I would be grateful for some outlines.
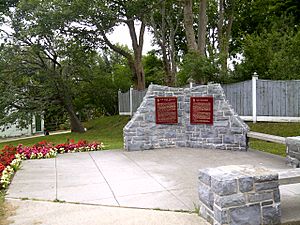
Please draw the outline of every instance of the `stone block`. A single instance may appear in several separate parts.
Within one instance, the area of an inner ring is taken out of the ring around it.
[[[231,180],[218,180],[212,177],[211,180],[211,185],[212,191],[221,196],[227,195],[231,195],[237,193],[238,188],[237,187],[237,180],[233,179],[235,180],[229,179]]]
[[[229,129],[232,134],[242,134],[243,132],[243,128],[239,127],[232,127]]]
[[[293,158],[295,158],[299,160],[300,160],[300,152],[290,151],[292,152],[288,152],[288,155]]]
[[[199,197],[200,201],[206,205],[209,209],[213,209],[214,197],[214,195],[210,188],[207,185],[200,183],[198,191],[199,195]]]
[[[137,142],[133,143],[130,143],[126,144],[126,150],[131,151],[136,151],[143,150],[142,147],[143,143]]]
[[[214,126],[217,127],[228,127],[229,126],[229,122],[227,121],[214,121]]]
[[[214,218],[218,223],[222,225],[224,224],[228,224],[229,222],[228,214],[228,210],[222,210],[218,207],[214,205],[213,210],[214,214]]]
[[[253,177],[243,177],[238,179],[239,185],[239,191],[243,193],[245,192],[249,192],[253,190],[254,185],[252,184],[254,184],[254,180]]]
[[[224,135],[223,138],[223,143],[226,144],[231,144],[235,143],[234,136],[232,135]]]
[[[207,138],[207,142],[206,140],[207,143],[219,144],[223,143],[222,138]]]
[[[209,186],[211,185],[211,177],[207,172],[207,170],[203,169],[205,170],[199,170],[199,174],[198,177],[199,181]]]
[[[280,193],[279,189],[275,190],[273,192],[273,198],[275,203],[279,203],[280,201]]]
[[[288,153],[291,152],[299,152],[299,147],[295,144],[287,144],[287,147]]]
[[[177,141],[176,144],[177,147],[187,147],[187,145],[186,141]]]
[[[278,181],[269,181],[271,182],[255,183],[255,190],[259,192],[259,191],[263,191],[268,190],[278,189],[279,183]]]
[[[262,202],[261,204],[262,206],[266,206],[273,205],[274,201],[273,203],[273,200],[269,200],[269,201]]]
[[[246,202],[244,194],[232,194],[234,195],[222,196],[215,196],[215,204],[221,208],[223,209],[224,208],[234,207],[244,205],[246,204]]]
[[[233,225],[257,225],[261,224],[261,216],[260,218],[261,213],[261,209],[259,204],[255,204],[255,205],[246,206],[242,207],[233,208],[229,210],[229,215],[231,222],[230,224]]]
[[[298,159],[294,158],[290,157],[292,156],[287,156],[286,159],[287,166],[288,165],[295,168],[299,168],[300,166],[300,161]]]
[[[143,150],[149,150],[154,148],[154,145],[150,144],[144,144],[141,146]]]
[[[269,200],[273,200],[273,192],[265,192],[263,193],[250,193],[248,194],[248,198],[249,202],[253,203],[254,202],[261,202]]]
[[[262,208],[263,224],[269,225],[270,224],[274,225],[281,224],[281,210],[279,205],[274,205],[276,206],[266,206]]]
[[[257,183],[261,182],[274,181],[278,180],[278,174],[276,173],[272,174],[272,173],[264,175],[259,175],[254,177],[254,182]]]

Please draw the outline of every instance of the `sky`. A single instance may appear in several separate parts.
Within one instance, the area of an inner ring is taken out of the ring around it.
[[[132,48],[132,47],[130,35],[127,26],[123,25],[119,25],[119,26],[115,28],[114,32],[112,34],[108,35],[109,38],[113,44],[119,43],[124,45],[128,45],[131,50]],[[155,48],[156,47],[151,46],[151,43],[152,35],[146,28],[144,38],[143,55],[144,55],[149,51]],[[140,25],[136,24],[137,34],[139,34],[139,26]]]
[[[113,44],[120,43],[118,44],[127,45],[131,50],[132,48],[132,47],[130,35],[127,26],[123,25],[118,25],[120,26],[116,27],[113,33],[108,35],[108,36],[110,40]],[[154,47],[151,44],[152,34],[146,29],[145,31],[144,38],[143,55],[146,55],[147,52],[157,47],[158,46]],[[9,26],[3,25],[0,28],[8,32],[10,32],[12,31]],[[139,34],[139,24],[136,24],[137,34]],[[0,42],[1,44],[1,40]]]

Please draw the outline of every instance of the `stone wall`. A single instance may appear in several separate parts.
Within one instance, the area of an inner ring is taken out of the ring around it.
[[[158,148],[177,147],[208,148],[212,149],[235,150],[247,150],[247,140],[246,135],[249,127],[238,117],[225,99],[224,91],[219,84],[210,84],[189,88],[177,88],[155,85],[150,85],[147,93],[143,101],[135,114],[129,123],[124,127],[124,146],[127,151],[140,150],[145,150]],[[194,125],[190,124],[190,97],[204,97],[212,96],[214,99],[214,118],[213,125],[204,124],[198,125]],[[167,125],[163,124],[156,124],[155,115],[155,97],[169,97],[174,95],[178,100],[178,124]]]
[[[298,137],[290,137],[286,138],[287,152],[287,163],[291,166],[297,168],[299,168],[300,166],[300,136],[296,136]]]
[[[217,225],[227,224],[234,225],[244,224],[251,225],[259,225],[280,224],[281,213],[280,202],[280,194],[279,189],[278,174],[270,171],[264,168],[247,165],[241,166],[227,166],[215,168],[211,168],[200,170],[199,175],[199,188],[200,210],[200,215],[212,224]]]

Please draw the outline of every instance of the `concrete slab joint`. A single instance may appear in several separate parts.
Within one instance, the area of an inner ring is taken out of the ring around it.
[[[200,215],[213,225],[245,225],[259,225],[280,224],[281,220],[281,213],[279,187],[278,174],[275,173],[263,167],[257,167],[250,165],[242,165],[240,166],[226,166],[214,168],[203,169],[199,171],[199,187]]]
[[[164,86],[154,85],[150,85],[141,105],[128,124],[124,128],[124,148],[129,151],[140,150],[146,150],[160,148],[180,147],[203,148],[229,150],[239,150],[243,151],[247,150],[247,134],[249,128],[234,111],[225,98],[225,94],[220,84],[209,84],[188,88],[175,88]],[[213,97],[213,124],[190,124],[190,97]],[[178,123],[170,125],[162,124],[156,124],[155,111],[155,97],[171,97],[177,97],[177,101]]]
[[[288,137],[286,138],[287,154],[287,159],[286,157],[287,163],[288,165],[295,168],[299,168],[300,166],[300,136],[295,136],[297,137]]]

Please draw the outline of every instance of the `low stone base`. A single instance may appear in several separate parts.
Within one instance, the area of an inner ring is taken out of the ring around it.
[[[209,223],[216,225],[230,224],[233,225],[244,224],[251,225],[280,224],[281,213],[278,174],[272,172],[267,169],[259,167],[255,167],[250,165],[244,166],[227,166],[200,170],[199,175],[199,188],[200,210],[200,215],[204,217]]]
[[[287,156],[286,160],[288,165],[295,168],[299,168],[300,166],[300,136],[296,136],[298,137],[290,137],[286,138],[287,152]]]

